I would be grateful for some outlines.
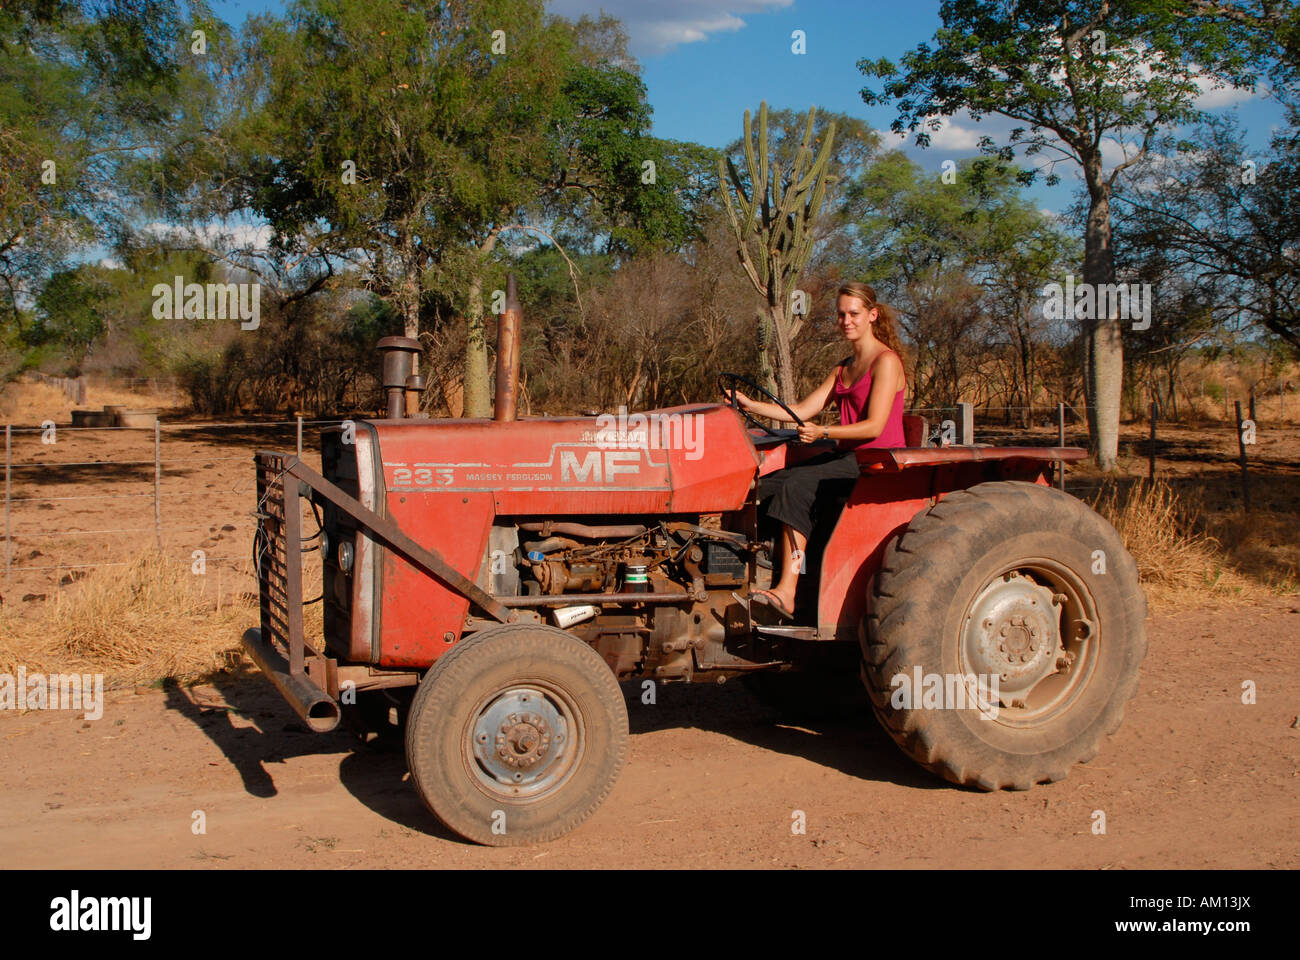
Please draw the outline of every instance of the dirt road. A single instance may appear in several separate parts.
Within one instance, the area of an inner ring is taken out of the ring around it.
[[[1277,599],[1256,607],[1223,607],[1154,616],[1148,624],[1151,646],[1139,693],[1121,729],[1090,765],[1076,767],[1067,780],[1023,793],[984,794],[950,787],[911,764],[870,720],[804,729],[773,724],[739,685],[661,688],[657,705],[642,705],[636,688],[626,689],[633,736],[629,764],[606,804],[570,837],[529,849],[484,849],[449,836],[429,816],[407,782],[402,752],[357,745],[344,733],[308,734],[263,678],[254,674],[228,686],[109,692],[103,718],[90,723],[67,711],[0,712],[0,745],[6,773],[0,791],[0,861],[11,867],[247,868],[252,867],[1075,867],[1084,868],[1300,866],[1300,692],[1300,605]],[[1257,704],[1242,704],[1242,684],[1255,683]],[[806,814],[807,833],[792,833],[794,810]],[[1093,833],[1097,810],[1105,813],[1105,835]],[[194,833],[195,811],[202,811],[206,833]]]

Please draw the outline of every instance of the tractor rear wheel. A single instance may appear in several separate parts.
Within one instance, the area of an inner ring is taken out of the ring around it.
[[[501,625],[467,636],[435,663],[417,689],[407,724],[407,757],[412,779],[425,804],[444,825],[469,840],[492,846],[514,846],[552,840],[569,832],[591,815],[610,791],[626,759],[628,732],[626,709],[620,687],[605,661],[588,645],[558,629],[537,625]]]
[[[1027,789],[1035,783],[1063,779],[1072,765],[1095,757],[1103,738],[1118,728],[1126,702],[1136,693],[1139,666],[1147,651],[1144,623],[1147,608],[1135,564],[1113,527],[1079,500],[1052,488],[1021,482],[991,482],[954,492],[916,517],[887,549],[874,583],[863,647],[863,678],[878,719],[903,750],[928,769],[953,782],[987,789]]]

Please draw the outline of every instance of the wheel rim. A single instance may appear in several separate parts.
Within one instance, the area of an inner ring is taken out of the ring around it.
[[[1072,570],[1051,559],[1035,558],[1004,567],[978,591],[964,614],[958,662],[963,675],[973,674],[980,679],[997,677],[998,684],[997,709],[984,711],[994,722],[1013,727],[1033,727],[1051,723],[1072,707],[1096,669],[1101,638],[1094,604],[1086,585]]]
[[[572,775],[581,760],[585,739],[580,712],[568,693],[550,684],[535,680],[524,680],[502,688],[485,698],[471,714],[472,720],[465,731],[463,757],[467,769],[481,789],[493,797],[517,802],[537,800],[558,790]]]

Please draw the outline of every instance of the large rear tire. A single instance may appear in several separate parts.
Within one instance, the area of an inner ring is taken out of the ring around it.
[[[462,640],[431,667],[415,695],[407,726],[407,757],[414,784],[428,808],[447,827],[467,839],[491,846],[512,846],[548,841],[566,834],[590,816],[609,793],[626,759],[628,732],[626,707],[614,674],[593,648],[558,629],[535,625],[504,625],[486,629]]]
[[[1144,623],[1147,609],[1136,566],[1113,527],[1079,500],[1052,488],[1021,482],[992,482],[955,492],[917,516],[887,549],[874,584],[863,647],[863,676],[876,716],[900,747],[923,766],[951,781],[987,789],[1027,789],[1035,783],[1063,779],[1073,765],[1095,756],[1104,737],[1119,728],[1125,703],[1136,693],[1139,666],[1147,651]]]

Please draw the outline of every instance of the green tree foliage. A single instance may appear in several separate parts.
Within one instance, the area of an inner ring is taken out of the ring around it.
[[[78,269],[55,272],[36,299],[37,321],[25,336],[29,343],[36,345],[54,342],[63,347],[69,359],[71,375],[80,375],[82,363],[92,344],[107,330],[109,321],[106,317],[111,289],[103,276],[103,268],[83,267]]]
[[[124,169],[158,142],[194,58],[185,37],[195,28],[216,36],[219,30],[202,1],[179,4],[173,0],[43,0],[33,3],[0,3],[0,299],[11,323],[21,324],[23,302],[30,303],[41,283],[71,255],[120,235],[135,213],[134,197],[124,184]]]
[[[366,286],[401,315],[406,335],[419,336],[422,307],[437,294],[467,317],[465,378],[466,414],[480,417],[488,412],[487,340],[484,327],[484,272],[504,233],[554,222],[627,249],[648,241],[680,243],[692,233],[689,200],[697,190],[673,158],[692,149],[650,139],[644,85],[625,65],[614,20],[571,22],[545,15],[542,0],[480,0],[350,3],[333,0],[298,0],[285,21],[262,20],[247,40],[247,55],[259,65],[246,71],[247,95],[258,107],[238,124],[241,201],[273,225],[278,243],[361,263]],[[655,161],[654,178],[644,179],[645,161]]]

